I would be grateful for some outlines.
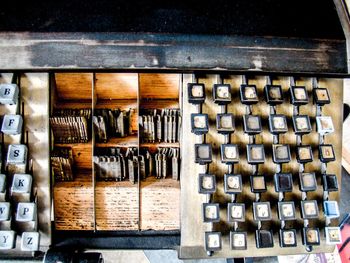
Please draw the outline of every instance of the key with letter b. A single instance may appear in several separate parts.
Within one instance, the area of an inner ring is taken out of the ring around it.
[[[16,104],[18,99],[19,91],[19,89],[17,85],[15,84],[0,84],[0,103],[3,104]]]

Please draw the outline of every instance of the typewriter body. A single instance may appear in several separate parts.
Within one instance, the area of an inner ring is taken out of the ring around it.
[[[63,21],[55,21],[40,32],[20,32],[35,31],[20,21],[13,27],[7,19],[1,30],[0,65],[1,161],[0,184],[0,258],[30,258],[61,261],[84,256],[75,253],[91,249],[176,249],[181,259],[216,258],[233,258],[326,252],[332,252],[341,241],[339,223],[342,213],[339,202],[341,188],[342,124],[344,78],[348,77],[347,51],[347,14],[342,1],[325,1],[320,4],[320,12],[311,20],[309,14],[317,0],[307,4],[275,4],[280,15],[288,8],[288,14],[300,13],[300,20],[284,19],[280,26],[266,8],[239,2],[236,10],[240,15],[232,15],[230,1],[222,1],[216,6],[184,6],[178,3],[151,4],[141,23],[137,18],[144,2],[115,9],[117,2],[100,9],[93,5],[87,9],[101,17],[116,9],[120,17],[132,11],[133,16],[122,23],[115,23],[107,30],[102,22],[92,29],[76,22],[75,33],[63,33],[68,25]],[[252,28],[245,25],[251,11],[264,18],[264,24],[254,20]],[[208,18],[204,23],[199,14],[213,14],[220,9],[225,19]],[[180,24],[159,23],[168,17]],[[67,20],[75,22],[77,17],[70,17],[67,11]],[[58,11],[66,10],[59,2]],[[11,16],[11,8],[4,13]]]

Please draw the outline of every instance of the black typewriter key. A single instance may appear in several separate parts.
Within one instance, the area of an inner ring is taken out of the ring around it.
[[[217,203],[203,203],[202,207],[203,219],[204,222],[219,222],[220,220],[219,208],[219,204]]]
[[[317,201],[315,200],[303,200],[305,201],[301,201],[301,210],[302,218],[305,219],[310,219],[317,218],[319,217],[319,213]]]
[[[265,177],[262,175],[252,175],[254,176],[250,176],[251,191],[254,193],[259,193],[266,192],[267,190],[265,181]]]
[[[305,163],[312,162],[313,160],[313,156],[312,149],[310,145],[301,145],[296,147],[296,157],[298,162],[301,163]]]
[[[212,145],[210,144],[195,144],[195,162],[201,164],[211,163],[212,161]]]
[[[288,130],[287,122],[286,117],[285,115],[275,114],[277,115],[270,115],[269,118],[269,129],[271,133],[276,135],[279,134],[286,133]]]
[[[290,150],[289,145],[285,144],[278,144],[272,146],[273,152],[273,162],[276,163],[280,164],[282,163],[286,163],[290,162],[291,158]]]
[[[257,248],[270,248],[274,246],[273,237],[273,232],[270,230],[256,230],[256,244]]]
[[[257,221],[270,221],[272,216],[271,215],[271,211],[270,202],[253,202],[253,212],[254,220]]]
[[[329,144],[322,144],[324,145],[319,145],[319,157],[321,161],[321,162],[326,163],[333,161],[335,161],[335,156],[333,146]]]
[[[242,191],[242,179],[240,174],[225,174],[224,177],[224,190],[226,194],[234,194],[241,193]]]
[[[291,192],[293,187],[293,183],[292,174],[290,173],[276,173],[274,176],[275,184],[275,188],[276,192]]]
[[[313,90],[314,102],[318,105],[322,106],[330,103],[330,97],[327,88],[314,88]]]
[[[229,104],[231,101],[231,86],[228,84],[214,84],[213,89],[213,96],[214,102],[220,105],[222,105]]]
[[[317,185],[316,178],[314,173],[299,173],[299,176],[300,190],[304,192],[314,191],[317,189]]]
[[[238,163],[239,161],[239,154],[238,145],[236,144],[222,144],[221,147],[221,161],[224,163],[230,163],[228,164]]]
[[[282,229],[279,231],[280,245],[282,247],[295,247],[297,246],[297,242],[296,231],[295,229]]]
[[[308,246],[319,245],[320,245],[320,238],[319,229],[317,228],[310,228],[306,227],[308,228],[303,228],[303,244]]]
[[[294,202],[290,201],[286,201],[282,202],[278,202],[278,211],[279,219],[282,220],[286,221],[289,220],[295,220],[296,218],[295,206]]]
[[[206,194],[210,194],[215,192],[216,190],[216,179],[215,175],[211,174],[199,174],[199,193]]]
[[[258,102],[258,98],[256,86],[254,85],[250,85],[242,84],[240,87],[240,98],[242,103],[248,105],[255,104]]]
[[[334,191],[338,191],[339,189],[338,185],[338,181],[336,175],[332,174],[326,174],[322,176],[323,186],[324,191],[330,191],[328,192]]]
[[[324,135],[329,134],[334,132],[334,127],[332,119],[330,116],[316,116],[316,120],[317,132],[322,135]]]
[[[221,232],[205,232],[205,247],[206,251],[217,251],[221,250],[222,246],[222,237]]]
[[[342,242],[341,230],[340,227],[325,227],[325,229],[326,243],[330,245],[341,244]]]
[[[261,118],[257,115],[245,115],[243,116],[244,132],[250,135],[254,135],[262,132]]]
[[[309,101],[308,94],[305,87],[303,86],[291,86],[290,89],[291,103],[296,106],[303,105],[307,104]]]
[[[244,222],[245,220],[245,204],[243,203],[228,203],[227,212],[228,210],[228,221],[231,222]]]
[[[265,158],[264,145],[262,144],[248,144],[247,147],[247,160],[249,164],[260,164],[265,162]]]
[[[231,249],[236,250],[246,250],[247,248],[247,233],[245,232],[231,231],[230,234],[230,241]]]
[[[217,114],[216,121],[216,126],[218,133],[225,134],[230,134],[234,132],[235,130],[234,118],[233,114],[229,113],[225,113],[227,114]]]
[[[264,89],[265,93],[266,102],[270,105],[275,105],[283,103],[283,94],[282,89],[280,85],[266,85]]]
[[[293,118],[293,127],[295,134],[301,135],[310,133],[312,130],[311,123],[310,125],[310,120],[308,115],[295,115],[291,118]]]
[[[189,103],[196,104],[200,104],[204,103],[205,99],[205,88],[204,84],[194,83],[189,83],[188,86],[188,97]]]
[[[209,129],[208,114],[191,114],[191,132],[197,135],[200,135],[208,133]]]

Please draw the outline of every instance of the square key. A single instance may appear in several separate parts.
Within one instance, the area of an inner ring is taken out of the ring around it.
[[[312,130],[311,123],[310,125],[310,120],[308,115],[295,115],[292,117],[293,121],[293,127],[295,134],[301,135],[310,133]]]
[[[319,245],[320,245],[320,238],[319,229],[317,228],[303,228],[303,244],[308,246]]]
[[[319,217],[319,213],[317,201],[315,200],[303,200],[305,201],[301,201],[301,210],[302,218],[305,219],[310,219],[317,218]]]
[[[39,250],[40,236],[38,232],[24,232],[22,233],[21,244],[21,250],[24,251],[37,251]]]
[[[273,162],[276,163],[280,164],[281,163],[286,163],[290,162],[291,158],[290,149],[288,144],[274,144],[273,146],[272,144],[273,156]]]
[[[293,187],[293,183],[292,174],[290,173],[277,173],[274,175],[275,187],[276,192],[291,192]]]
[[[214,102],[220,105],[222,105],[229,104],[231,101],[231,86],[228,84],[214,84],[213,89],[213,96]]]
[[[279,219],[282,220],[286,221],[289,220],[295,220],[296,218],[295,210],[295,206],[294,202],[290,201],[286,201],[284,202],[278,202],[278,209]]]
[[[275,105],[283,103],[283,94],[282,89],[280,85],[266,85],[264,89],[265,92],[265,96],[266,100],[269,105]]]
[[[240,98],[242,103],[248,105],[252,104],[256,104],[258,102],[258,98],[256,86],[254,85],[250,85],[242,84],[240,87]]]
[[[250,176],[251,191],[254,193],[259,193],[266,192],[267,190],[265,181],[265,177],[262,175],[252,175],[254,176]]]
[[[0,103],[3,104],[16,104],[18,100],[19,90],[18,86],[15,84],[0,84]]]
[[[327,244],[332,245],[336,244],[340,244],[342,243],[342,239],[340,227],[325,227],[326,243]]]
[[[24,202],[20,202],[19,204],[18,202],[16,217],[16,221],[21,222],[26,222],[35,221],[36,219],[36,204],[34,203]]]
[[[219,205],[218,203],[203,203],[202,205],[203,217],[203,221],[206,222],[220,222]]]
[[[313,160],[313,154],[312,149],[310,145],[300,145],[302,146],[297,146],[296,151],[296,156],[298,163],[303,163],[312,162]]]
[[[322,144],[324,145],[319,145],[319,156],[320,160],[324,163],[329,163],[327,162],[335,161],[335,155],[334,150],[332,145],[328,144]]]
[[[295,229],[281,229],[279,233],[280,241],[280,246],[283,247],[295,247],[297,246],[297,242],[296,231]]]
[[[241,193],[242,191],[242,179],[240,174],[225,174],[224,177],[224,190],[226,194],[234,194]]]
[[[324,191],[330,191],[328,192],[334,191],[338,191],[339,187],[338,186],[338,181],[336,175],[332,174],[326,174],[322,176],[323,187]]]
[[[337,201],[324,201],[323,205],[324,211],[325,216],[330,219],[337,218],[339,218],[340,215],[338,203]]]
[[[236,144],[222,144],[221,147],[221,160],[223,163],[227,163],[229,164],[238,163],[239,161],[239,154],[238,145]]]
[[[305,86],[292,86],[291,88],[290,86],[291,103],[296,106],[303,105],[307,104],[309,101],[308,94],[306,90]]]
[[[329,134],[334,132],[334,128],[332,118],[329,116],[316,116],[316,120],[317,132],[322,135],[324,135]]]
[[[5,250],[12,249],[15,247],[16,235],[14,231],[10,230],[3,230],[1,231],[0,232],[0,250]]]
[[[270,202],[253,202],[253,208],[254,220],[257,221],[270,221],[271,219],[271,211]]]
[[[14,174],[11,189],[11,193],[29,193],[31,192],[32,184],[32,176],[29,174]]]
[[[216,179],[215,175],[211,174],[199,174],[199,193],[206,194],[210,194],[215,192],[216,190]]]
[[[10,144],[8,148],[7,159],[7,163],[18,164],[26,164],[27,160],[27,146],[23,144]]]
[[[228,203],[227,209],[228,213],[228,221],[231,222],[244,222],[245,220],[245,204],[243,203]]]
[[[274,246],[273,238],[273,234],[271,230],[256,230],[256,244],[257,248],[270,248]]]
[[[314,88],[313,91],[314,102],[318,105],[322,106],[330,103],[330,97],[327,88]]]
[[[0,202],[0,221],[6,221],[10,220],[11,216],[11,207],[9,202]]]
[[[234,118],[233,114],[229,113],[224,113],[226,114],[217,114],[216,119],[216,126],[218,133],[223,134],[230,134],[234,132],[235,130]]]
[[[197,135],[200,135],[208,133],[209,129],[208,114],[191,114],[191,132]]]
[[[204,103],[205,99],[205,88],[204,84],[194,83],[188,83],[188,99],[189,103],[196,104],[200,104]]]
[[[287,132],[288,131],[287,120],[285,115],[277,114],[272,114],[274,115],[269,115],[269,129],[272,134],[282,134]]]
[[[247,248],[247,232],[241,232],[231,231],[230,234],[230,241],[231,249],[236,250],[246,250]]]
[[[205,232],[205,247],[206,251],[217,251],[221,250],[222,246],[222,237],[221,232]]]
[[[210,144],[195,144],[195,162],[201,164],[211,163],[212,161],[212,145]]]
[[[1,131],[5,134],[12,135],[20,134],[22,131],[23,120],[21,115],[20,115],[6,114],[3,119]]]
[[[252,135],[257,134],[262,132],[261,118],[257,115],[245,115],[243,116],[244,132],[250,135]]]
[[[314,191],[317,189],[317,185],[316,178],[314,173],[299,173],[300,190],[304,192]]]
[[[247,162],[250,164],[260,164],[265,162],[265,158],[264,145],[262,144],[248,144],[247,147]]]

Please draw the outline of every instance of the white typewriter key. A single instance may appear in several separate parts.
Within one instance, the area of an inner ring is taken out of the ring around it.
[[[329,116],[316,116],[317,132],[322,135],[323,135],[335,132],[334,131],[334,128],[332,120],[333,119]]]
[[[247,233],[245,232],[230,232],[230,236],[231,248],[235,250],[243,250],[247,249]]]
[[[11,214],[10,207],[10,203],[8,202],[0,202],[0,221],[6,221],[10,220]]]
[[[231,222],[241,222],[245,221],[245,204],[243,203],[228,203],[228,208],[227,206],[228,214],[228,221]]]
[[[11,188],[11,192],[14,193],[29,193],[31,192],[32,182],[32,176],[29,174],[14,174]]]
[[[315,200],[307,200],[305,201],[301,201],[301,204],[302,218],[306,219],[313,218],[317,218],[319,217],[319,213],[317,201]]]
[[[221,250],[222,244],[221,237],[221,233],[219,232],[205,232],[205,247],[207,251],[216,251]]]
[[[219,204],[211,203],[203,203],[203,218],[204,222],[217,222],[220,220],[219,209]]]
[[[10,114],[12,115],[5,115],[3,119],[1,130],[4,134],[13,135],[20,134],[22,130],[23,120],[21,115],[14,115]]]
[[[18,99],[19,90],[17,85],[15,84],[0,84],[0,103],[3,104],[16,104]]]
[[[8,231],[0,231],[0,249],[6,250],[9,249],[13,249],[15,246],[16,235],[14,231],[10,230]]]
[[[35,221],[36,219],[36,204],[34,203],[20,202],[22,203],[18,203],[16,217],[16,221],[21,222],[26,222]]]
[[[270,203],[268,202],[253,202],[253,208],[254,216],[254,220],[259,221],[267,221],[271,220],[271,210]]]
[[[4,174],[0,174],[0,201],[5,201],[6,193],[6,175]]]
[[[26,164],[27,160],[27,146],[23,144],[10,144],[8,149],[7,160],[8,163],[21,164]]]
[[[21,250],[24,251],[37,251],[39,250],[40,236],[38,232],[24,232],[22,233],[21,246]]]
[[[340,227],[325,227],[326,243],[329,244],[333,245],[336,244],[340,244],[342,243],[342,239],[341,234]]]

